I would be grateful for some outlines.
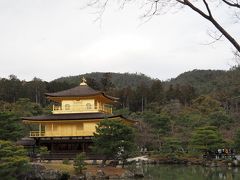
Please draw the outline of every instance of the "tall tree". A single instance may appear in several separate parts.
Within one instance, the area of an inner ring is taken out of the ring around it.
[[[26,157],[26,152],[22,146],[17,146],[12,143],[13,142],[0,140],[0,175],[1,179],[12,180],[20,179],[24,179],[24,177],[29,170],[29,163],[28,165],[29,160],[27,156]]]
[[[166,98],[168,101],[176,99],[176,94],[174,88],[174,87],[171,83],[166,92]]]
[[[151,87],[150,92],[150,101],[153,102],[157,102],[159,104],[163,104],[165,99],[164,100],[165,96],[164,98],[164,92],[162,82],[159,80],[155,80],[157,81],[154,81]]]
[[[15,141],[19,139],[24,136],[25,130],[23,126],[20,121],[20,118],[15,115],[12,113],[0,112],[0,139],[4,140],[8,140]]]
[[[240,130],[239,128],[235,134],[234,141],[234,146],[239,153],[240,149]]]
[[[93,150],[98,154],[104,156],[103,165],[107,159],[111,158],[123,160],[123,163],[129,157],[134,150],[135,145],[134,144],[134,137],[135,137],[133,129],[127,125],[123,124],[123,122],[118,120],[110,120],[106,119],[102,121],[101,121],[97,127],[96,128],[96,133],[94,133],[94,137],[93,139],[94,145]]]
[[[102,78],[101,79],[102,90],[106,92],[110,90],[110,89],[114,87],[114,85],[111,80],[112,76],[111,73],[104,73]]]
[[[203,152],[207,152],[205,151],[210,150],[214,151],[219,148],[222,148],[224,143],[221,135],[218,131],[216,127],[212,126],[207,126],[203,127],[200,127],[196,129],[193,133],[191,140],[191,144],[193,148],[199,150]]]

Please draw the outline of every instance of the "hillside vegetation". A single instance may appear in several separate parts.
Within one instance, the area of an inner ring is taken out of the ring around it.
[[[112,72],[108,75],[111,76],[111,81],[115,88],[121,89],[129,86],[134,87],[135,87],[144,82],[145,84],[149,86],[152,84],[153,80],[153,79],[143,74],[139,73],[133,73],[135,74],[129,73],[114,73]],[[104,76],[106,73],[96,72],[91,72],[93,73],[88,73],[80,75],[74,76],[62,77],[55,80],[53,81],[60,82],[66,82],[70,84],[75,84],[75,85],[79,84],[80,81],[82,77],[84,77],[88,79],[94,79],[97,84],[101,84],[101,81]]]
[[[122,114],[130,118],[139,120],[138,131],[136,141],[139,147],[146,147],[153,150],[160,150],[164,152],[173,152],[184,151],[193,147],[199,150],[213,149],[215,147],[235,147],[235,141],[237,132],[240,127],[239,114],[240,116],[240,67],[236,67],[227,71],[215,70],[195,70],[183,73],[176,78],[163,82],[157,79],[153,79],[142,74],[118,73],[101,73],[97,72],[74,76],[64,77],[48,82],[35,78],[31,81],[27,82],[19,79],[14,75],[10,75],[8,79],[4,78],[0,79],[0,106],[1,116],[0,121],[7,121],[4,119],[9,118],[9,124],[1,127],[0,128],[2,140],[17,140],[25,135],[26,129],[21,125],[19,117],[24,116],[29,116],[50,113],[51,102],[45,99],[44,93],[50,92],[54,92],[70,88],[79,85],[83,75],[87,80],[88,85],[95,89],[103,91],[110,95],[120,97],[119,101],[114,110],[115,114]],[[12,136],[5,133],[14,131],[20,129],[19,133],[12,133]],[[206,137],[200,137],[201,134],[206,134]],[[212,142],[206,142],[209,138]]]

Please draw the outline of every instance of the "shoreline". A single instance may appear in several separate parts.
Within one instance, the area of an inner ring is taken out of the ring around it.
[[[240,165],[240,161],[235,159],[236,160],[228,159],[209,159],[193,157],[189,158],[190,157],[175,158],[163,157],[159,156],[159,157],[152,158],[150,157],[147,161],[143,161],[144,164],[180,164],[189,166],[194,165],[198,165],[208,167],[239,167]]]
[[[73,167],[72,163],[67,164],[63,164],[63,162],[59,161],[53,162],[55,161],[45,162],[35,162],[31,163],[32,169],[31,173],[27,175],[29,180],[38,178],[43,176],[46,179],[57,179],[65,175],[69,176],[69,180],[92,179],[129,179],[140,178],[144,177],[144,166],[149,165],[178,165],[191,166],[214,167],[239,167],[239,161],[235,160],[209,160],[198,158],[175,158],[157,157],[153,158],[149,157],[149,158],[143,160],[137,161],[133,161],[124,167],[126,168],[121,168],[121,165],[113,166],[108,165],[104,167],[100,167],[100,165],[93,165],[90,161],[87,167],[87,169],[83,171],[85,173],[82,175],[76,174]]]

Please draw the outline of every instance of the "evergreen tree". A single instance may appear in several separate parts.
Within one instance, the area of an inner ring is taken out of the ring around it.
[[[203,152],[205,152],[209,150],[214,151],[219,148],[222,148],[224,144],[224,142],[219,132],[218,132],[216,127],[212,126],[207,126],[203,127],[200,127],[195,130],[192,135],[191,141],[191,145],[194,149],[199,150]]]
[[[240,149],[240,129],[238,129],[235,135],[234,140],[234,148],[236,148],[236,149],[239,153]]]
[[[125,162],[125,161],[131,154],[134,150],[135,146],[134,143],[134,139],[135,137],[133,129],[127,125],[123,124],[123,122],[118,120],[110,120],[106,119],[102,121],[101,121],[97,127],[96,128],[96,133],[94,133],[94,137],[93,139],[94,145],[93,150],[98,154],[104,156],[103,165],[108,158],[114,159],[119,159]]]
[[[111,80],[112,78],[112,77],[111,73],[104,73],[102,78],[101,79],[102,90],[105,92],[108,92],[112,87],[113,89],[114,85]]]
[[[74,159],[74,163],[73,165],[76,172],[80,174],[83,174],[83,170],[87,169],[86,168],[86,164],[85,161],[86,157],[85,153],[79,153],[81,154],[77,154],[76,158]]]
[[[1,179],[12,180],[19,179],[23,179],[23,177],[29,170],[29,166],[28,164],[29,160],[27,156],[26,157],[26,152],[22,146],[17,146],[12,143],[13,142],[0,140],[0,175]]]
[[[4,140],[8,140],[15,141],[19,139],[24,136],[25,132],[25,130],[23,126],[20,121],[20,118],[12,113],[4,112],[0,112],[0,139]]]
[[[150,101],[153,102],[157,102],[159,104],[163,104],[165,99],[164,98],[164,94],[162,82],[159,80],[155,80],[157,81],[154,81],[151,87]]]

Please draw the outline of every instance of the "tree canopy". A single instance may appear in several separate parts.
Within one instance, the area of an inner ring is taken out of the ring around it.
[[[134,142],[135,135],[134,134],[134,130],[129,126],[124,124],[122,121],[118,120],[110,120],[106,119],[102,121],[101,121],[97,127],[96,128],[96,133],[94,133],[94,139],[93,137],[94,146],[93,148],[96,153],[104,156],[106,160],[107,159],[110,158],[117,159],[125,161],[131,154],[134,150],[135,147]]]
[[[12,113],[6,112],[0,112],[0,139],[3,140],[8,140],[15,141],[19,139],[24,136],[25,132],[25,129],[23,125],[22,125],[19,117]]]
[[[191,142],[192,147],[195,149],[202,151],[212,150],[214,151],[218,149],[219,148],[223,148],[224,142],[222,138],[222,137],[218,131],[216,127],[212,126],[206,126],[204,127],[200,127],[195,130],[192,135]]]
[[[21,177],[29,170],[29,166],[28,164],[29,160],[27,156],[26,157],[26,152],[22,146],[17,146],[12,143],[13,142],[0,140],[0,175],[1,179],[13,180],[18,179],[22,179]]]

